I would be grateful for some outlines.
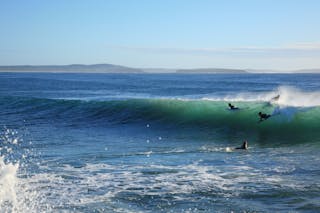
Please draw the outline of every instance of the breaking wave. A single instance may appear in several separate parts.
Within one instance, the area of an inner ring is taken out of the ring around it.
[[[88,101],[80,100],[44,99],[39,98],[5,97],[0,98],[1,115],[10,117],[11,114],[20,115],[21,119],[36,122],[51,122],[61,125],[101,126],[110,125],[136,124],[144,126],[148,124],[155,124],[170,131],[175,131],[178,129],[188,129],[196,133],[198,130],[205,131],[228,135],[235,133],[241,133],[255,135],[258,137],[275,138],[279,137],[288,141],[293,140],[298,140],[302,141],[307,139],[317,140],[320,135],[320,127],[319,123],[320,115],[320,92],[303,92],[293,88],[281,87],[276,91],[263,94],[240,94],[236,96],[217,99],[204,98],[194,99],[162,98],[149,98],[114,100],[92,100]],[[259,122],[258,111],[272,115],[267,121]],[[228,104],[230,102],[240,108],[239,110],[228,110]],[[281,95],[277,100],[270,101],[275,95]]]

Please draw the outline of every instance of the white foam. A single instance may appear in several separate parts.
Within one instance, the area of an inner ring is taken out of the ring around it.
[[[15,187],[17,204],[19,208],[16,212],[25,212],[22,206],[27,207],[35,212],[50,212],[56,208],[66,209],[68,206],[85,207],[91,204],[104,203],[111,203],[120,196],[122,198],[127,197],[122,193],[136,194],[139,196],[172,196],[171,201],[194,199],[187,195],[199,192],[204,193],[209,192],[224,198],[232,197],[255,189],[244,187],[247,182],[260,186],[270,185],[287,187],[290,183],[289,179],[283,180],[280,174],[272,175],[268,174],[269,168],[258,170],[245,164],[233,165],[203,165],[200,161],[183,165],[172,165],[150,164],[133,165],[129,164],[113,165],[104,163],[88,164],[83,167],[78,168],[67,165],[52,170],[52,167],[46,163],[40,168],[47,173],[38,173],[23,179],[17,178]],[[28,201],[35,206],[26,205]],[[37,199],[37,202],[30,201]],[[14,171],[11,173],[16,176]]]
[[[6,164],[3,157],[1,155],[0,158],[0,209],[3,208],[6,203],[12,203],[13,207],[17,205],[16,185],[17,181],[17,172],[19,165],[10,163]]]
[[[13,206],[17,206],[17,197],[16,193],[17,177],[17,172],[19,167],[19,163],[9,162],[6,158],[14,152],[12,146],[18,145],[19,138],[16,131],[9,129],[5,129],[1,137],[0,144],[1,142],[0,153],[0,209],[5,209],[5,207],[9,202]]]
[[[18,132],[10,129],[6,129],[1,135],[0,140],[1,145],[0,150],[0,212],[42,212],[51,210],[51,206],[45,204],[45,196],[39,190],[35,189],[33,185],[34,181],[31,177],[27,177],[21,178],[21,176],[27,175],[22,162],[25,159],[26,155],[25,153],[13,153],[19,149],[19,144],[23,141]]]
[[[40,172],[22,177],[24,175],[21,169],[21,163],[6,162],[3,155],[0,159],[0,210],[4,212],[53,212],[62,209],[61,212],[71,206],[80,207],[86,207],[91,204],[104,203],[112,202],[120,197],[126,199],[125,193],[137,194],[139,196],[172,196],[172,200],[184,200],[193,199],[189,194],[200,192],[203,193],[209,192],[224,198],[232,197],[238,194],[250,192],[255,189],[245,187],[245,184],[249,182],[253,185],[265,187],[266,185],[286,187],[293,183],[287,178],[283,179],[282,173],[274,172],[274,175],[270,175],[270,168],[254,168],[240,161],[235,165],[229,164],[228,163],[219,165],[199,162],[193,162],[177,165],[162,165],[161,163],[139,164],[130,163],[124,164],[89,163],[80,168],[68,165],[62,166],[57,166],[53,161],[42,162],[39,168]],[[218,147],[204,147],[200,148],[206,151],[216,151],[224,152],[226,148]],[[184,149],[175,149],[171,152],[184,152]],[[148,155],[157,153],[146,152],[142,154]],[[297,181],[296,186],[304,183]],[[283,170],[279,167],[274,171]],[[10,137],[8,141],[13,141]]]
[[[228,147],[230,146],[224,147],[219,147],[211,146],[203,145],[205,146],[201,146],[199,150],[203,152],[231,152],[235,151],[235,147]]]
[[[225,150],[227,152],[232,152],[233,150],[234,149],[230,147],[226,147]]]
[[[60,172],[41,174],[37,174],[32,177],[32,183],[36,189],[42,190],[44,194],[48,194],[47,198],[47,202],[52,203],[56,202],[55,198],[58,197],[60,204],[55,204],[55,206],[67,206],[71,205],[79,206],[102,202],[112,202],[113,199],[119,196],[124,196],[120,193],[136,193],[140,196],[166,196],[170,194],[177,200],[185,200],[189,197],[184,195],[199,191],[204,192],[209,191],[212,193],[218,194],[222,197],[230,197],[244,190],[241,186],[242,182],[262,183],[265,184],[269,181],[273,184],[277,184],[283,180],[277,176],[268,179],[258,171],[246,165],[230,166],[226,169],[213,166],[200,165],[198,161],[187,165],[169,166],[155,164],[145,165],[112,165],[100,163],[101,164],[88,164],[81,168],[75,168],[71,166],[64,166]],[[71,178],[62,178],[66,176]],[[92,195],[88,192],[94,192]],[[145,172],[151,172],[146,174]]]
[[[301,107],[305,107],[320,106],[320,93],[319,91],[309,92],[305,92],[293,87],[285,87],[283,86],[278,89],[280,96],[279,100],[276,102],[280,105],[288,106]]]
[[[261,93],[253,93],[249,92],[241,93],[233,95],[229,95],[222,97],[205,97],[201,98],[202,100],[215,101],[238,102],[256,102],[254,101],[261,102],[271,102],[278,105],[283,106],[303,107],[307,107],[320,106],[320,92],[318,91],[309,92],[303,91],[294,87],[282,86],[273,91]],[[278,95],[280,95],[279,100],[271,100]]]

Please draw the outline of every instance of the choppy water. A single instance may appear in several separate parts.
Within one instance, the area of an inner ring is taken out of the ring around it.
[[[275,74],[222,75],[168,74],[56,74],[34,73],[0,73],[0,212],[208,212],[320,212],[320,192],[320,74],[297,74],[293,75]],[[234,147],[241,145],[243,140],[249,140],[249,150],[234,151]],[[273,115],[267,120],[260,123],[257,115],[259,111]],[[241,110],[229,111],[227,106],[231,102]],[[279,100],[270,102],[279,93]]]

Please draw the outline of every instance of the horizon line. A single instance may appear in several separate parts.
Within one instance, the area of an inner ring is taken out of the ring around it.
[[[162,67],[136,67],[124,65],[109,63],[70,63],[66,64],[28,64],[4,65],[0,65],[0,67],[19,67],[28,66],[33,67],[31,66],[37,67],[48,66],[61,66],[59,67],[68,66],[85,66],[104,65],[119,66],[125,68],[139,69],[146,70],[158,69],[169,70],[183,70],[204,69],[219,69],[236,70],[255,71],[253,70],[262,71],[289,71],[310,70],[319,70],[320,72],[320,67],[305,68],[285,69],[278,69],[258,68],[240,68],[220,67],[208,67],[210,66],[204,67],[200,67],[184,68],[182,67],[178,68],[174,68],[166,67],[168,68]]]

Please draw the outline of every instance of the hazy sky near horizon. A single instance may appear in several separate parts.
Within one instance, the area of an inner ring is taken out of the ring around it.
[[[85,64],[106,63],[145,68],[199,68],[214,67],[225,68],[278,69],[283,70],[309,68],[320,68],[320,1],[316,0],[207,0],[58,0],[51,1],[47,0],[0,0],[0,65],[23,65],[27,64],[36,65],[70,64],[77,63]]]

